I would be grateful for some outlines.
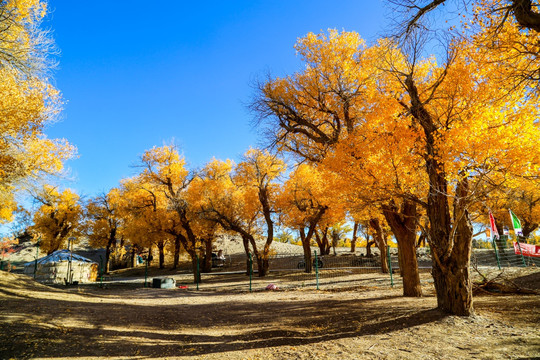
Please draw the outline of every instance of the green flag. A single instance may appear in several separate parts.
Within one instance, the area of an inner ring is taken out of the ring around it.
[[[521,223],[517,216],[509,209],[511,219],[515,234],[521,236],[523,236],[522,231]]]

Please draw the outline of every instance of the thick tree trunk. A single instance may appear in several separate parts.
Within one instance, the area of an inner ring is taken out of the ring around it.
[[[177,234],[175,237],[174,246],[173,265],[173,269],[177,269],[177,268],[179,264],[179,259],[181,244],[181,240],[180,235]]]
[[[331,244],[334,255],[335,256],[337,256],[336,248],[339,242],[339,233],[334,231],[331,233],[332,243],[333,244]]]
[[[306,240],[306,236],[304,228],[300,228],[299,231],[302,244],[303,248],[304,256],[305,269],[303,270],[307,273],[311,273],[312,271],[311,249],[310,242]]]
[[[263,256],[260,253],[257,248],[255,238],[250,234],[245,233],[247,234],[243,235],[247,238],[252,247],[253,251],[253,258],[252,260],[257,263],[257,267],[258,275],[259,277],[263,277],[266,276],[268,270],[268,266],[265,270],[265,264]]]
[[[371,246],[375,244],[376,243],[372,240],[369,240],[369,236],[367,236],[366,247],[366,257],[370,258],[373,257],[372,251],[371,250]]]
[[[194,277],[194,283],[201,283],[201,278],[200,265],[198,257],[195,251],[193,250],[188,251],[192,261],[192,270]]]
[[[257,263],[257,269],[258,275],[259,277],[263,277],[267,275],[268,267],[265,268],[265,262],[261,254],[257,254],[255,257],[255,259]]]
[[[424,158],[430,187],[428,194],[427,215],[430,222],[429,235],[429,241],[433,259],[433,274],[439,309],[451,314],[465,316],[473,314],[472,299],[472,288],[469,276],[469,267],[472,238],[472,230],[466,206],[466,199],[469,190],[467,178],[463,178],[457,185],[454,203],[454,221],[452,230],[452,221],[450,213],[448,185],[444,163],[441,163],[436,139],[439,135],[439,130],[433,118],[420,98],[417,87],[411,74],[405,78],[404,85],[410,97],[410,111],[416,122],[423,128],[425,136],[425,153]]]
[[[110,255],[111,251],[110,249],[111,245],[110,241],[109,241],[106,246],[105,251],[106,249],[105,258],[105,264],[104,273],[109,273],[110,269]]]
[[[416,230],[418,217],[416,204],[405,200],[400,211],[393,202],[382,207],[385,218],[398,242],[400,259],[400,271],[403,278],[403,295],[413,297],[421,297],[422,295],[416,252]]]
[[[269,270],[269,261],[270,247],[273,241],[274,233],[274,224],[271,216],[272,212],[269,200],[269,193],[268,186],[264,186],[259,189],[259,200],[262,206],[263,213],[267,227],[267,236],[265,245],[263,251],[262,256],[261,263],[259,267],[259,277],[265,276]]]
[[[315,234],[315,238],[317,245],[319,248],[320,254],[323,254],[323,248],[321,236],[320,237],[319,231],[316,231]]]
[[[452,245],[446,252],[442,252],[440,248],[432,248],[432,254],[434,259],[433,268],[433,274],[435,287],[437,294],[438,307],[442,310],[451,314],[464,316],[468,316],[474,314],[472,303],[472,285],[469,272],[473,230],[469,218],[467,210],[466,196],[468,193],[468,179],[466,178],[457,183],[456,196],[454,203],[454,231]]]
[[[330,251],[330,244],[328,240],[328,227],[327,227],[323,229],[325,230],[320,230],[320,235],[318,231],[315,234],[316,241],[318,245],[320,252],[321,255],[329,255]]]
[[[426,245],[426,234],[422,231],[421,235],[419,236],[417,244],[417,248],[420,247],[425,247]]]
[[[250,270],[251,270],[250,266],[251,264],[249,256],[250,256],[249,244],[249,240],[247,237],[243,236],[242,237],[246,259],[246,275],[250,275]]]
[[[374,229],[374,233],[375,243],[380,251],[381,271],[383,273],[389,273],[387,251],[386,246],[387,248],[386,240],[383,235],[379,220],[376,218],[372,218],[370,221],[370,226]]]
[[[206,273],[210,273],[212,270],[212,241],[208,239],[204,241],[205,245],[205,253],[203,267],[202,272]]]
[[[539,224],[538,223],[534,223],[528,222],[525,220],[523,221],[522,222],[522,230],[523,238],[527,239],[530,235],[532,233],[539,227]]]
[[[258,261],[259,273],[259,277],[265,276],[268,274],[270,265],[269,262],[269,257],[271,240],[270,242],[267,241],[263,250],[262,254],[260,254],[260,261]],[[261,269],[262,267],[262,271],[261,273]]]
[[[321,252],[321,255],[329,255],[330,253],[331,245],[330,247],[330,242],[328,236],[328,228],[325,228],[322,238],[322,242],[324,245],[324,252]]]
[[[136,255],[137,257],[135,250],[135,249],[133,246],[131,249],[131,268],[134,268],[136,263]]]
[[[257,272],[259,277],[263,277],[266,276],[268,270],[268,266],[266,269],[264,266],[264,260],[260,253],[256,252],[258,253],[254,254],[254,259],[253,259],[257,264]]]
[[[309,233],[305,234],[305,228],[300,228],[300,234],[302,241],[303,248],[304,252],[305,270],[306,273],[311,273],[312,269],[311,252],[311,240],[313,237],[313,235],[317,233],[316,228],[319,222],[324,214],[328,208],[327,206],[321,206],[315,215],[310,218],[308,232]]]
[[[264,275],[258,275],[261,276],[266,276],[268,274],[269,270],[269,257],[267,256],[262,258],[262,267],[264,270]]]
[[[164,241],[159,241],[157,244],[157,245],[159,252],[159,268],[162,269],[164,268],[164,249],[165,245]]]
[[[356,247],[357,235],[357,231],[359,226],[358,222],[354,222],[352,237],[351,244],[351,253],[355,253]]]
[[[538,7],[535,8],[532,0],[512,0],[512,4],[511,7],[515,17],[520,26],[533,30],[540,34],[540,13]]]
[[[148,249],[148,254],[146,262],[147,261],[149,267],[150,267],[153,260],[152,249],[152,244],[151,244]]]
[[[185,207],[181,206],[176,206],[175,209],[179,217],[182,227],[185,231],[187,236],[180,237],[183,246],[190,256],[192,260],[192,267],[194,275],[194,283],[201,282],[200,271],[197,272],[197,267],[200,260],[198,262],[197,259],[196,246],[198,238],[195,235],[191,226],[191,222],[188,218]],[[174,192],[170,190],[171,194],[174,195]]]
[[[105,273],[109,273],[110,269],[110,260],[111,248],[113,248],[116,244],[116,230],[117,229],[113,228],[110,233],[106,248],[105,261],[105,267],[104,271]]]

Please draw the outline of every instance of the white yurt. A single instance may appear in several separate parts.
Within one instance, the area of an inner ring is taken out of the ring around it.
[[[43,283],[59,283],[63,284],[67,282],[72,283],[76,282],[83,283],[95,282],[97,278],[98,268],[98,264],[91,260],[76,254],[72,254],[67,250],[58,250],[47,256],[41,258],[37,260],[37,264],[36,280]],[[36,261],[32,261],[24,264],[24,274],[34,277],[34,268]],[[71,272],[71,278],[67,275]]]

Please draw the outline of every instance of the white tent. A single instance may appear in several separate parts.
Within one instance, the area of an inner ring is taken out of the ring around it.
[[[58,250],[49,255],[37,260],[37,265],[36,280],[45,283],[66,283],[66,281],[72,282],[85,283],[93,282],[97,280],[98,264],[77,254],[72,254],[67,250]],[[34,276],[34,272],[35,260],[24,264],[24,273],[30,276]],[[71,272],[71,278],[68,276]]]

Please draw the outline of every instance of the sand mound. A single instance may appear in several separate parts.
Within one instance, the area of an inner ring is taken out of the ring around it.
[[[222,236],[215,240],[213,247],[215,251],[222,250],[225,255],[237,255],[245,253],[243,243],[241,237],[229,236]],[[273,255],[284,256],[299,256],[303,255],[303,246],[279,242],[274,240],[271,245],[271,251]],[[350,247],[337,247],[335,252],[339,255],[350,254]],[[257,242],[257,247],[261,252],[264,248],[265,240],[261,240]],[[365,248],[357,248],[356,253],[358,255],[365,252]],[[311,246],[312,252],[315,251],[320,254],[317,246]],[[376,248],[372,251],[377,252]],[[331,250],[331,254],[333,254],[333,250]]]
[[[214,244],[214,248],[217,250],[223,250],[224,254],[229,255],[245,254],[244,247],[241,238],[232,236],[225,236],[217,239]],[[291,255],[299,255],[303,254],[303,250],[301,246],[291,244],[283,243],[278,242],[274,241],[271,246],[271,248],[276,254]],[[257,248],[261,251],[264,247],[265,242],[265,240],[257,241]]]
[[[26,275],[10,273],[5,271],[0,271],[0,288],[5,291],[6,290],[10,292],[20,290],[45,291],[53,291],[58,290],[41,284],[33,279],[33,278]]]

